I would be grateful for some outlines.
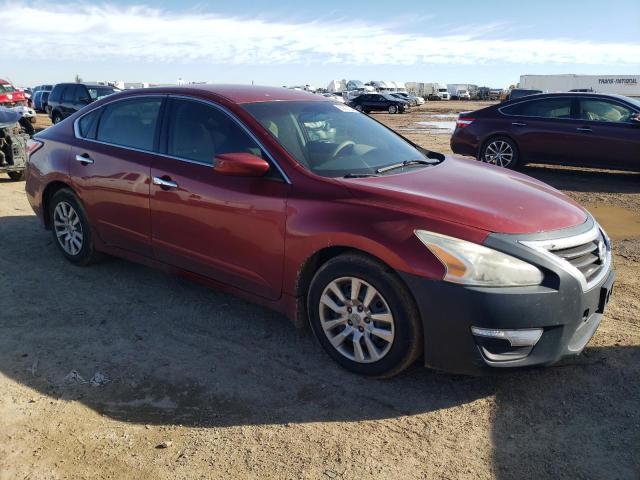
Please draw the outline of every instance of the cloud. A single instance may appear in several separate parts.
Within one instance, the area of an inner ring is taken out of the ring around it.
[[[485,33],[495,30],[491,24],[485,29],[456,30],[439,36],[404,32],[392,24],[382,25],[353,21],[322,19],[307,23],[232,17],[191,10],[185,13],[176,13],[148,6],[119,7],[114,5],[64,4],[40,4],[36,9],[25,3],[11,1],[0,5],[0,42],[12,58],[81,61],[96,59],[159,63],[172,62],[207,62],[213,64],[260,65],[271,64],[316,64],[385,65],[517,63],[522,64],[547,64],[640,65],[640,43],[605,43],[573,40],[569,38],[547,39],[525,38],[486,38]]]

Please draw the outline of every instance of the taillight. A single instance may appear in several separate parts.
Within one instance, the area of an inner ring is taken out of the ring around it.
[[[456,122],[456,127],[461,129],[466,127],[475,121],[475,119],[473,118],[468,118],[464,117],[466,118],[459,118]]]
[[[27,156],[28,158],[34,153],[41,148],[45,144],[42,142],[37,140],[31,139],[29,139],[27,143],[27,147],[26,148],[27,152]]]

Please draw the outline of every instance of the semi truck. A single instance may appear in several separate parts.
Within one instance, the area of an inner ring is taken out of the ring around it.
[[[589,91],[601,93],[616,94],[632,97],[640,97],[640,75],[589,75],[562,74],[558,75],[521,75],[518,87],[522,89],[539,90],[546,92]]]
[[[427,83],[424,85],[425,95],[428,100],[450,100],[450,95],[446,84],[440,83]]]

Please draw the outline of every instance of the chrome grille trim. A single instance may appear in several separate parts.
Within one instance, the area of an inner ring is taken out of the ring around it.
[[[588,291],[601,281],[609,273],[612,261],[611,245],[606,233],[595,221],[593,227],[587,231],[573,236],[530,241],[520,240],[519,243],[536,251],[574,277],[581,285],[583,292]],[[579,263],[580,257],[591,255],[594,250],[598,250],[599,241],[604,241],[605,248],[604,261],[600,264],[594,263],[599,258],[594,254],[595,259],[586,258]],[[586,270],[586,275],[572,263],[583,264],[581,268]],[[596,274],[594,266],[600,267]],[[565,253],[564,258],[559,251]],[[587,260],[595,260],[585,262]]]

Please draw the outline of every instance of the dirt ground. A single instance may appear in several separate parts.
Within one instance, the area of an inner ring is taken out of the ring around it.
[[[602,324],[583,354],[551,368],[515,371],[478,378],[445,375],[416,366],[394,379],[383,381],[360,378],[341,370],[326,356],[308,331],[295,331],[285,318],[262,308],[179,278],[113,258],[89,268],[73,267],[57,253],[50,234],[41,229],[26,200],[23,183],[0,179],[0,479],[126,478],[193,479],[223,478],[344,479],[382,478],[403,479],[640,479],[640,200],[640,174],[529,166],[524,172],[552,184],[591,209],[613,238],[618,283]],[[452,122],[457,111],[478,108],[470,102],[431,102],[405,115],[375,115],[425,147],[449,153],[447,129],[415,122]]]

